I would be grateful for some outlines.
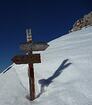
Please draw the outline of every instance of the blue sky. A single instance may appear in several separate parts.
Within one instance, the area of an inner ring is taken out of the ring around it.
[[[24,54],[23,53],[19,48],[19,46],[22,42],[26,42],[26,38],[25,33],[26,28],[30,28],[31,26],[33,38],[34,41],[43,41],[47,42],[52,40],[63,35],[67,33],[70,28],[71,30],[71,28],[75,21],[81,17],[85,14],[90,13],[88,12],[92,11],[92,1],[90,0],[25,0],[21,1],[17,0],[7,0],[9,1],[2,0],[4,1],[0,1],[0,70],[4,70],[5,68],[11,64],[12,64],[11,59],[14,55],[20,54]]]

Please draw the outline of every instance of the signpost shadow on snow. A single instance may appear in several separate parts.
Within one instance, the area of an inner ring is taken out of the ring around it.
[[[41,96],[40,95],[44,92],[45,87],[47,87],[52,83],[54,79],[58,77],[62,72],[63,70],[72,64],[73,63],[66,63],[70,60],[69,59],[65,59],[62,63],[54,73],[53,75],[46,79],[41,79],[38,81],[41,87],[40,88],[40,92],[37,96],[37,98]]]
[[[5,73],[12,68],[12,65],[8,67],[8,68],[3,71],[3,75]]]

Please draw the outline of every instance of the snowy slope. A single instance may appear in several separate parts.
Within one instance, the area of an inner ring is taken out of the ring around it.
[[[92,105],[92,63],[91,65],[92,59],[92,27],[88,27],[76,32],[73,32],[62,37],[56,39],[50,42],[49,43],[50,47],[43,52],[41,52],[41,56],[42,62],[41,64],[34,64],[35,74],[36,94],[36,99],[32,102],[31,102],[25,98],[28,94],[28,75],[27,73],[28,65],[16,65],[14,64],[4,71],[0,76],[0,105]]]

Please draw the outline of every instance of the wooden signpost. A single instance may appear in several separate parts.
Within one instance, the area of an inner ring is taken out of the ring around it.
[[[30,43],[25,43],[20,45],[20,49],[26,52],[31,51],[44,51],[49,45],[47,43],[43,42],[34,42]]]
[[[43,42],[36,42],[36,43],[32,41],[32,36],[31,29],[27,29],[26,32],[27,38],[27,42],[23,44],[20,45],[21,50],[25,51],[26,52],[28,53],[25,55],[17,55],[12,58],[12,61],[16,64],[28,64],[29,66],[28,70],[29,80],[29,86],[30,96],[30,100],[34,100],[35,98],[35,83],[34,74],[33,63],[41,63],[41,61],[40,54],[32,54],[32,51],[44,51],[49,45],[47,43]]]
[[[17,64],[26,64],[31,63],[29,64],[37,63],[41,63],[40,54],[33,54],[29,55],[17,55],[12,58],[12,61],[16,63]]]

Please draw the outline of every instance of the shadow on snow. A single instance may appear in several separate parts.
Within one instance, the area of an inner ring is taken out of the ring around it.
[[[41,96],[40,95],[44,92],[45,87],[47,87],[52,83],[54,79],[58,77],[62,72],[63,70],[72,64],[73,63],[66,63],[70,60],[69,59],[65,59],[59,67],[54,73],[54,74],[47,79],[41,79],[38,81],[41,87],[40,88],[40,92],[37,96],[37,98]]]
[[[3,75],[5,73],[12,68],[12,65],[10,66],[5,70],[3,71]]]

